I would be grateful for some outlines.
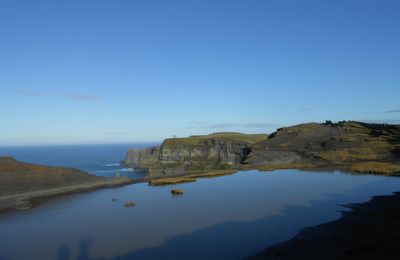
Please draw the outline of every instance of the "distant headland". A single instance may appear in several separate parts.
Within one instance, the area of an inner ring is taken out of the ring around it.
[[[366,123],[354,121],[343,121],[335,123],[327,121],[323,123],[308,123],[282,128],[271,134],[248,134],[228,132],[182,138],[168,138],[159,146],[142,149],[130,149],[121,164],[147,172],[149,176],[179,176],[212,172],[216,174],[220,171],[237,171],[247,169],[269,170],[280,169],[334,169],[352,172],[393,175],[400,174],[400,125]]]

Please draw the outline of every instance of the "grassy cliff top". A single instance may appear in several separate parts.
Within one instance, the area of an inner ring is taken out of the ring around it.
[[[236,132],[217,132],[219,133],[214,133],[206,135],[197,135],[188,137],[180,138],[169,138],[164,140],[163,145],[197,145],[203,143],[208,140],[215,139],[225,139],[245,142],[249,144],[253,144],[267,140],[268,134],[247,134]]]

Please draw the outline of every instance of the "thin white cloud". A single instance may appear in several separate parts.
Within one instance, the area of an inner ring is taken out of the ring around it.
[[[357,121],[369,123],[384,124],[400,124],[400,119],[389,119],[387,120],[357,120]]]
[[[262,129],[270,127],[275,127],[276,125],[271,123],[257,122],[255,123],[251,123],[243,124],[244,127],[249,128],[262,128]]]
[[[309,112],[313,110],[312,108],[306,107],[302,107],[304,108],[300,108],[299,111],[304,112]]]
[[[385,113],[400,113],[400,109],[392,109],[394,110],[389,110],[383,112]]]
[[[54,91],[55,92],[47,91],[32,91],[20,90],[11,91],[13,95],[31,97],[59,97],[77,101],[95,101],[103,99],[104,98],[94,95],[90,95],[75,93],[62,93]]]
[[[108,135],[115,136],[121,136],[128,135],[128,133],[126,132],[111,132],[107,133]]]
[[[192,122],[192,125],[188,128],[197,129],[225,129],[242,128],[246,128],[263,129],[276,126],[278,125],[266,122],[262,122],[242,123],[213,123],[205,121],[195,121],[197,122]]]

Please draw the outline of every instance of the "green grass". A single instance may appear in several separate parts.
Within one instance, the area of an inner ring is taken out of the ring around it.
[[[199,145],[203,143],[208,140],[210,140],[213,138],[218,138],[234,140],[245,142],[249,144],[253,144],[267,140],[267,134],[246,134],[234,132],[222,132],[218,133],[214,133],[207,135],[201,135],[179,138],[171,138],[165,139],[163,144],[167,146],[184,145]]]

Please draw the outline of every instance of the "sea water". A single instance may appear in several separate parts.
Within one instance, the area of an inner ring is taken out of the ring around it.
[[[0,147],[0,156],[12,156],[20,161],[51,166],[61,166],[78,168],[89,173],[99,176],[108,177],[115,177],[117,173],[121,176],[127,176],[131,178],[139,178],[143,176],[143,172],[138,172],[130,168],[125,168],[120,165],[121,160],[125,158],[126,153],[129,148],[140,148],[153,146],[159,144],[151,143],[139,143],[134,144],[104,144],[100,145],[96,144],[88,145],[65,145],[39,146],[17,147]]]

